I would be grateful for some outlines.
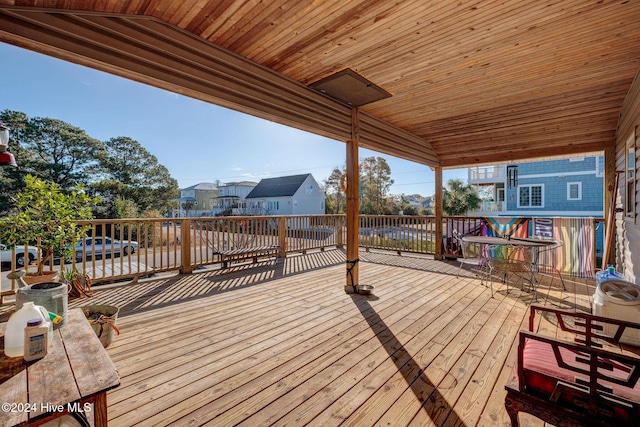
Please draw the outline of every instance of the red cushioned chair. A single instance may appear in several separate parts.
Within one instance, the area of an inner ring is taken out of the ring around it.
[[[619,340],[625,330],[632,328],[640,331],[640,324],[532,305],[529,322],[529,331],[521,331],[519,337],[517,370],[506,387],[507,392],[505,406],[514,427],[518,427],[518,412],[529,413],[551,424],[558,426],[640,426],[640,358],[631,352],[619,352],[610,350],[620,349]],[[574,333],[576,338],[574,343],[533,333],[536,312],[546,313],[554,317],[562,331]],[[614,325],[611,330],[616,331],[612,337],[602,334],[604,324]],[[608,350],[602,345],[606,342],[610,346]]]

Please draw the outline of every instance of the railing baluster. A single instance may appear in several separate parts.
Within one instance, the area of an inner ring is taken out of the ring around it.
[[[125,254],[116,252],[113,246],[103,252],[100,259],[86,247],[86,238],[68,244],[71,254],[71,260],[57,259],[55,268],[75,268],[88,274],[95,283],[145,275],[153,273],[180,269],[187,273],[196,266],[217,265],[222,261],[219,252],[239,247],[280,245],[279,257],[284,257],[288,253],[321,250],[328,246],[342,247],[344,240],[344,215],[314,215],[262,216],[240,217],[126,219],[78,221],[78,225],[88,227],[87,237],[102,239],[110,238],[120,240],[121,244],[131,247],[132,242],[138,241],[137,253],[129,253],[126,260],[122,259]],[[443,243],[435,241],[436,219],[432,216],[392,216],[360,215],[359,220],[360,233],[358,237],[361,247],[428,254],[434,254],[437,246]],[[463,233],[480,227],[483,217],[443,217],[444,235],[454,228]],[[15,271],[15,249],[12,253],[11,268]],[[589,255],[595,264],[595,243]],[[603,219],[595,219],[592,224],[595,230]],[[570,246],[575,242],[565,242],[565,246]]]

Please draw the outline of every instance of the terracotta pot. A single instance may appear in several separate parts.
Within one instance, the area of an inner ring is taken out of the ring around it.
[[[29,273],[22,278],[27,285],[31,285],[36,283],[47,282],[53,282],[58,281],[58,271],[44,271],[42,275],[38,275],[35,273]]]

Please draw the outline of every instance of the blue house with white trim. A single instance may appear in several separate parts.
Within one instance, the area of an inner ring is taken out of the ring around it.
[[[483,201],[481,209],[467,214],[475,216],[498,217],[497,216],[542,218],[551,217],[583,217],[604,218],[604,157],[600,155],[533,162],[470,168],[468,183],[474,186]],[[596,252],[601,255],[604,233],[604,223],[600,222],[596,229]]]
[[[484,200],[480,210],[468,214],[481,216],[570,217],[604,217],[604,156],[593,156],[564,159],[517,163],[517,164],[470,168],[468,183],[473,185]],[[516,171],[509,176],[508,169]]]

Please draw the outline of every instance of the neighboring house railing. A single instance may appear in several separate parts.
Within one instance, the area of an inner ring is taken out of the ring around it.
[[[480,167],[474,167],[468,169],[468,178],[470,182],[476,181],[491,180],[495,180],[500,178],[505,178],[506,174],[506,166],[482,166]]]
[[[178,270],[184,272],[221,263],[221,252],[254,247],[278,247],[280,258],[292,253],[343,246],[346,241],[345,217],[341,215],[302,215],[298,216],[241,216],[163,219],[84,220],[79,224],[89,226],[88,238],[79,243],[70,242],[68,247],[73,248],[66,257],[59,256],[53,261],[54,269],[74,268],[87,273],[95,283],[145,277],[153,274]],[[567,274],[588,276],[593,273],[601,237],[593,231],[602,220],[581,218],[536,220],[528,218],[445,217],[443,221],[444,253],[455,254],[452,237],[454,228],[459,234],[480,233],[483,227],[493,227],[495,234],[499,234],[500,223],[512,227],[517,223],[521,227],[519,232],[530,235],[535,226],[558,230],[565,238],[560,271]],[[379,216],[361,215],[359,225],[359,245],[363,250],[377,249],[420,254],[436,254],[436,225],[434,216]],[[14,252],[10,269],[17,269]],[[92,238],[101,245],[88,246]],[[583,264],[581,268],[573,268],[577,264]],[[27,268],[35,271],[35,264]],[[5,282],[2,289],[8,289]]]
[[[503,201],[496,202],[494,201],[482,201],[480,207],[471,213],[486,212],[486,213],[493,212],[502,212],[506,211],[506,203]]]

